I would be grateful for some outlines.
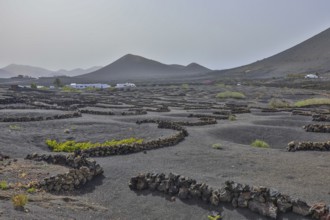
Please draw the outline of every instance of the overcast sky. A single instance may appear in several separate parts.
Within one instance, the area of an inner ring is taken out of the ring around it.
[[[168,64],[176,63],[186,65],[193,61],[214,69],[223,69],[242,65],[265,58],[297,44],[330,27],[330,0],[324,0],[0,0],[0,68],[12,63],[40,66],[54,70],[61,68],[70,69],[80,67],[84,68],[96,65],[106,65],[128,53],[136,54]]]

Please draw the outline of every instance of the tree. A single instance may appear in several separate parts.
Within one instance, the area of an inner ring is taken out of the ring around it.
[[[58,78],[56,78],[53,83],[56,88],[62,87],[62,83],[60,79]]]
[[[37,89],[37,87],[36,83],[31,83],[31,88],[33,89]]]

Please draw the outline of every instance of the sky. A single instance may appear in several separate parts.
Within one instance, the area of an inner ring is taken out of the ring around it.
[[[325,0],[0,0],[0,68],[13,63],[37,66],[55,70],[61,69],[86,68],[99,65],[104,66],[129,53],[142,56],[168,64],[181,64],[186,65],[192,62],[196,62],[212,69],[225,69],[239,66],[263,59],[289,48],[317,34],[330,27],[330,0]]]

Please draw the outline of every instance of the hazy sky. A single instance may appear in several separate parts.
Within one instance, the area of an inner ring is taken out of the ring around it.
[[[197,62],[210,68],[217,69],[227,68],[241,65],[265,58],[297,44],[314,35],[330,27],[330,0],[324,0],[0,0],[0,67],[13,63],[39,66],[55,70],[61,68],[89,67],[96,65],[106,65],[128,53],[136,54],[168,64],[176,63],[185,65],[191,62]]]

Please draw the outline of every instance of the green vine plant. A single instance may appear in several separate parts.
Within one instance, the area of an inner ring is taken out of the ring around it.
[[[124,145],[141,144],[143,143],[143,139],[139,139],[135,138],[131,138],[119,140],[114,140],[116,139],[106,141],[102,143],[96,142],[97,143],[87,142],[80,142],[72,141],[58,142],[55,140],[47,139],[46,142],[47,145],[52,151],[57,152],[73,152],[77,150],[85,150],[97,147],[114,147],[120,145]]]

